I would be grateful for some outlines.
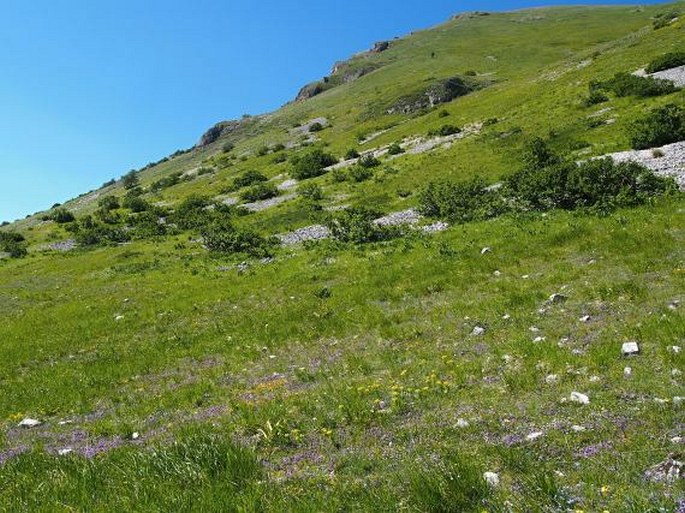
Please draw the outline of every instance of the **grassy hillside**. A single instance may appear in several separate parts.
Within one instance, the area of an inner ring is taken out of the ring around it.
[[[457,224],[436,234],[411,229],[392,239],[360,244],[334,239],[270,248],[259,254],[209,252],[203,246],[198,228],[178,226],[140,237],[131,210],[120,204],[108,213],[124,242],[56,251],[45,245],[74,238],[73,224],[45,220],[43,212],[2,229],[19,231],[27,240],[28,256],[0,261],[0,509],[10,511],[670,511],[685,507],[683,479],[658,481],[648,471],[683,450],[683,368],[685,264],[685,199],[674,191],[629,208],[561,210],[512,209],[494,218]],[[243,120],[234,131],[137,173],[139,198],[164,210],[150,211],[172,225],[189,196],[247,204],[233,181],[247,171],[259,171],[275,186],[287,180],[301,158],[318,148],[340,159],[352,148],[362,153],[398,143],[407,151],[394,156],[381,153],[367,180],[338,180],[332,170],[280,192],[283,203],[253,212],[214,205],[219,216],[225,207],[235,228],[266,237],[315,224],[338,208],[367,206],[381,215],[418,206],[428,182],[482,177],[487,185],[502,182],[524,166],[524,145],[540,136],[551,150],[571,161],[628,149],[631,122],[666,103],[685,107],[684,90],[647,98],[607,94],[606,102],[588,106],[589,83],[641,68],[668,51],[685,50],[682,17],[654,31],[654,16],[683,8],[683,3],[655,6],[563,7],[463,16],[392,42],[386,51],[356,55],[349,67],[372,66],[375,71],[269,114]],[[388,114],[394,105],[454,76],[476,85],[472,92],[446,103],[404,114]],[[63,205],[79,222],[97,212],[101,198],[113,194],[121,204],[127,192],[121,180]],[[304,182],[319,185],[322,197],[312,201],[296,191]],[[641,354],[623,357],[622,344],[637,340]],[[440,140],[434,133],[449,124],[463,132]],[[19,427],[23,419],[40,420],[36,427]],[[498,484],[488,484],[484,472],[497,474]],[[318,118],[322,131],[305,129]]]

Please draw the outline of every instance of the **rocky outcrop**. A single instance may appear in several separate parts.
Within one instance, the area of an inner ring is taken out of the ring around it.
[[[295,99],[296,103],[297,102],[303,101],[318,95],[318,94],[322,93],[325,89],[321,82],[315,82],[306,85],[300,89]]]
[[[434,83],[422,92],[402,97],[386,111],[390,114],[402,113],[403,114],[409,114],[441,104],[449,102],[459,97],[467,94],[476,89],[476,85],[468,82],[460,77],[453,77]]]
[[[389,49],[390,47],[390,42],[388,41],[379,41],[381,42],[376,42],[371,50],[372,53],[381,53]]]
[[[255,117],[247,116],[241,120],[237,120],[223,121],[216,124],[204,133],[195,147],[198,148],[203,148],[217,141],[220,137],[233,134],[237,136],[249,126],[254,126],[254,122],[260,119],[259,115]]]

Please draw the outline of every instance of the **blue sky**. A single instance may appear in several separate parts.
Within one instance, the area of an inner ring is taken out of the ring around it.
[[[274,110],[294,96],[301,85],[326,74],[334,62],[369,47],[374,41],[387,39],[442,22],[452,14],[468,10],[507,10],[537,4],[529,1],[488,2],[433,0],[415,2],[392,0],[265,0],[261,1],[177,0],[40,0],[26,1],[0,0],[0,188],[0,221],[16,219],[95,188],[107,180],[193,144],[206,129],[217,121]]]

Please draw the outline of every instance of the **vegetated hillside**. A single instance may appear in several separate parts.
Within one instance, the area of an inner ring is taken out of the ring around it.
[[[471,13],[358,54],[277,112],[217,124],[191,148],[60,206],[1,229],[0,293],[0,501],[6,510],[264,511],[675,511],[683,508],[683,368],[685,264],[685,203],[682,194],[685,136],[682,3],[656,6],[566,7],[499,13]]]

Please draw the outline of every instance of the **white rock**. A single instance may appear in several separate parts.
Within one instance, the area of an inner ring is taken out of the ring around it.
[[[580,317],[579,321],[585,323],[589,322],[591,319],[590,315],[586,315],[581,317]]]
[[[495,270],[493,274],[495,275],[493,276],[501,276],[501,272],[499,270]]]
[[[471,334],[473,336],[482,336],[485,332],[486,331],[484,327],[479,326],[475,326],[472,331]]]
[[[533,441],[543,436],[544,434],[543,432],[539,431],[528,434],[526,437],[526,440],[531,441]]]
[[[511,355],[506,354],[502,356],[502,360],[506,363],[510,363],[511,362],[513,358]]]
[[[534,333],[539,332],[540,330],[539,328],[535,326],[531,326],[528,330]]]
[[[579,392],[574,391],[570,394],[570,398],[571,402],[574,402],[580,404],[586,405],[590,403],[590,400],[588,396]]]
[[[511,315],[509,314],[504,314],[502,317],[503,320],[507,320],[511,319]]]
[[[538,343],[543,342],[546,340],[546,337],[542,336],[537,336],[533,341],[534,343]]]
[[[491,252],[492,251],[490,247],[484,247],[481,251],[481,255],[483,255]]]
[[[628,356],[635,355],[639,354],[640,350],[637,342],[627,342],[622,345],[622,352],[623,356]]]
[[[456,427],[461,428],[466,428],[470,425],[468,421],[462,418],[459,418],[456,423]]]
[[[484,480],[486,481],[489,486],[495,487],[499,486],[500,482],[500,478],[498,474],[494,472],[485,472],[483,475]]]
[[[554,384],[558,383],[559,379],[559,378],[557,374],[551,374],[547,376],[546,375],[545,380],[546,384]]]
[[[679,436],[676,436],[672,438],[669,440],[673,443],[678,444],[683,443],[684,439],[683,438]]]
[[[681,352],[681,347],[679,346],[671,346],[669,350],[675,354],[677,354]]]
[[[682,371],[681,371],[678,369],[673,369],[671,372],[671,376],[675,378],[679,377],[682,375]]]
[[[522,277],[520,278],[525,279],[529,279],[529,275],[522,275]]]
[[[133,432],[131,436],[132,441],[133,440],[137,440],[140,436],[141,435],[137,432]]]
[[[685,398],[681,396],[674,396],[672,400],[674,406],[681,406]]]
[[[664,405],[668,403],[669,401],[666,399],[658,398],[654,398],[654,402],[658,403],[656,404]]]
[[[67,455],[72,452],[73,452],[73,449],[71,448],[66,448],[58,450],[58,454],[59,456],[63,456]]]
[[[116,315],[114,319],[116,321],[120,321],[124,319],[124,316],[122,315]]]
[[[585,426],[579,425],[573,425],[572,427],[571,425],[571,430],[576,433],[583,432],[586,430]]]
[[[30,418],[25,418],[17,425],[20,427],[29,428],[33,428],[38,426],[42,424],[43,423],[39,420]]]
[[[601,381],[601,378],[598,376],[592,376],[589,378],[589,382],[592,383],[597,383]]]
[[[630,367],[625,367],[624,370],[624,377],[628,378],[632,376],[632,368]]]
[[[564,295],[559,293],[554,293],[549,297],[548,302],[552,304],[557,304],[565,302],[568,298]]]

